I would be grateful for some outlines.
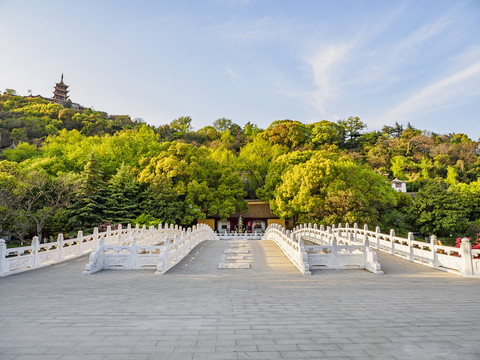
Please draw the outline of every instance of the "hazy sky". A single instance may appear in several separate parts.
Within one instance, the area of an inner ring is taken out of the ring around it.
[[[265,128],[273,121],[286,118],[309,123],[324,119],[333,121],[350,116],[358,116],[373,130],[396,121],[441,133],[462,132],[477,140],[480,135],[480,0],[462,1],[385,1],[258,0],[132,1],[49,1],[0,0],[0,92],[11,87],[24,96],[29,89],[35,94],[52,96],[53,87],[63,72],[72,101],[113,114],[127,114],[155,125],[167,123],[180,116],[191,116],[196,129],[212,124],[217,118],[226,117],[242,126],[249,121]]]

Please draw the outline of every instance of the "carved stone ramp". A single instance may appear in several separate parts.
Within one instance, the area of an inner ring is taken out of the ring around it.
[[[205,275],[222,276],[243,275],[250,276],[258,274],[266,275],[266,273],[281,274],[289,273],[296,276],[299,273],[281,251],[276,244],[270,241],[250,240],[245,242],[241,239],[235,242],[225,240],[204,242],[200,244],[187,256],[182,261],[164,275],[183,275],[198,276]],[[239,268],[219,268],[219,264],[228,264],[250,264],[250,268],[244,268],[240,265]]]

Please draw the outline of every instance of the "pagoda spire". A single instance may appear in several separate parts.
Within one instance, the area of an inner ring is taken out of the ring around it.
[[[68,98],[68,85],[64,84],[63,79],[63,72],[61,76],[61,81],[55,85],[53,99],[57,102],[64,106]]]

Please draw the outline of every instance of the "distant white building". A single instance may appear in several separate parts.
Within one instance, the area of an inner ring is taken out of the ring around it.
[[[406,185],[406,181],[398,180],[400,179],[395,178],[392,182],[392,188],[396,191],[402,192],[406,193],[407,192]]]

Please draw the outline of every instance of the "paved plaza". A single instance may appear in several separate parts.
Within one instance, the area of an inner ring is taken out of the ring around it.
[[[339,270],[317,271],[311,276],[303,276],[291,264],[273,242],[250,240],[243,248],[249,248],[249,254],[225,254],[225,250],[238,246],[230,241],[211,241],[200,244],[182,261],[163,276],[155,276],[153,271],[102,271],[93,275],[82,275],[88,256],[0,279],[0,360],[50,359],[77,360],[233,359],[449,359],[467,360],[480,359],[480,279],[470,279],[438,271],[385,254],[377,254],[385,275],[375,275],[363,270]],[[218,269],[219,264],[229,262],[250,263],[250,269]]]

